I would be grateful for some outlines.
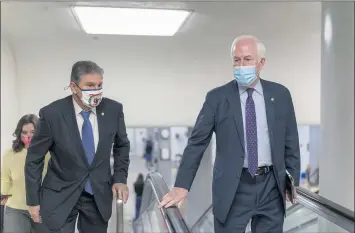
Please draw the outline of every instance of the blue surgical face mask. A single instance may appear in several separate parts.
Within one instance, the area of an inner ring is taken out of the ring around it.
[[[237,82],[240,86],[248,86],[254,82],[257,78],[256,70],[256,66],[237,66],[239,67],[234,67],[234,77]]]

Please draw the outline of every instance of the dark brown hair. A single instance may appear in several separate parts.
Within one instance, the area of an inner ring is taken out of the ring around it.
[[[32,123],[33,124],[35,129],[37,124],[38,118],[36,115],[32,114],[27,114],[27,115],[22,116],[18,123],[14,133],[13,134],[13,135],[15,138],[14,142],[13,140],[12,148],[14,152],[20,152],[25,146],[21,139],[22,129],[24,125]]]

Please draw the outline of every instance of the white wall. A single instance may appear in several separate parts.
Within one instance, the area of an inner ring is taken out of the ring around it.
[[[233,39],[220,37],[199,39],[185,39],[138,37],[107,37],[99,40],[74,41],[74,39],[62,40],[57,43],[42,41],[33,42],[29,41],[21,45],[16,45],[16,52],[18,71],[20,113],[37,112],[43,106],[70,93],[62,89],[69,84],[71,66],[75,61],[83,59],[90,59],[96,62],[105,69],[105,77],[104,91],[105,95],[123,103],[127,126],[137,126],[190,125],[194,124],[196,117],[208,90],[232,80],[232,73],[230,55],[230,45]],[[293,36],[289,38],[277,36],[263,39],[267,48],[267,61],[263,78],[282,83],[288,87],[292,93],[299,123],[319,123],[320,101],[320,43],[319,34],[309,36],[301,35],[297,38]]]
[[[354,2],[328,2],[322,4],[322,44],[322,61],[321,72],[322,74],[321,87],[322,94],[321,99],[321,136],[320,140],[321,156],[319,157],[320,177],[320,195],[354,211],[354,96],[354,34],[354,24],[349,22],[354,22]],[[319,232],[340,232],[334,230],[328,222]]]
[[[16,84],[16,62],[10,46],[5,38],[1,38],[1,156],[7,150],[11,147],[13,138],[12,135],[16,127],[17,122],[19,119],[19,105],[17,96],[18,90]]]

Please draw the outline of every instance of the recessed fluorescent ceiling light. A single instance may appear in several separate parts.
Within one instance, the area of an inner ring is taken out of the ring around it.
[[[84,31],[89,34],[109,34],[132,35],[168,36],[173,36],[177,31],[190,13],[189,11],[181,10],[150,9],[126,8],[96,7],[87,7],[75,6],[73,9]]]

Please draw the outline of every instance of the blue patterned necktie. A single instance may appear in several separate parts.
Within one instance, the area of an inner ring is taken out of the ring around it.
[[[81,114],[84,120],[84,122],[82,128],[82,143],[88,162],[90,166],[95,156],[95,146],[93,133],[93,129],[91,123],[89,119],[91,112],[92,111],[81,111],[80,115]],[[88,180],[86,184],[85,185],[85,191],[91,194],[93,194],[93,193],[90,181]]]
[[[246,129],[246,142],[247,146],[248,164],[248,169],[249,173],[253,176],[255,175],[258,168],[258,150],[257,129],[256,118],[255,105],[252,96],[254,90],[253,88],[249,88],[247,89],[248,97],[246,101],[245,117]]]

